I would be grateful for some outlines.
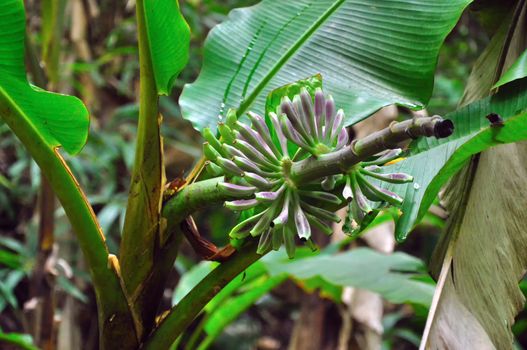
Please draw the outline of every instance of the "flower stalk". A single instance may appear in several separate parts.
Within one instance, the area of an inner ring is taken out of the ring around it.
[[[422,137],[429,137],[444,138],[450,136],[453,131],[453,125],[450,120],[446,120],[437,115],[430,117],[422,117],[393,123],[388,127],[377,132],[371,134],[362,139],[358,140],[343,148],[334,152],[322,155],[317,158],[308,158],[294,164],[292,170],[291,175],[298,184],[307,183],[326,176],[338,174],[345,172],[351,169],[354,165],[388,149],[395,149],[399,147],[399,144],[405,141]]]
[[[400,155],[400,150],[396,149],[383,155],[374,161],[368,161],[372,156],[384,150],[383,145],[394,147],[399,143],[421,136],[436,136],[434,129],[441,129],[438,136],[447,137],[452,131],[451,122],[435,115],[434,117],[421,117],[416,125],[414,119],[393,124],[387,128],[373,134],[344,147],[340,150],[322,155],[317,158],[310,158],[294,163],[291,170],[291,177],[297,183],[308,183],[326,177],[341,174],[362,161],[365,166],[386,163],[391,159]],[[185,187],[180,192],[165,203],[163,210],[163,216],[167,218],[170,223],[177,224],[193,212],[210,205],[238,199],[251,199],[255,196],[250,193],[243,197],[236,196],[224,190],[219,184],[225,181],[224,175],[196,182]],[[254,186],[261,187],[261,184],[269,185],[268,180],[259,174],[250,174],[246,172],[245,179]],[[327,192],[318,191],[326,194]]]

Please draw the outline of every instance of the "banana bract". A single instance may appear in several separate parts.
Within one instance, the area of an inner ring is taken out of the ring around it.
[[[346,146],[350,142],[347,130],[343,126],[345,112],[336,109],[333,97],[324,95],[318,88],[312,96],[304,89],[291,100],[284,96],[276,113],[269,113],[267,124],[264,118],[249,111],[250,125],[237,121],[235,112],[230,110],[225,123],[218,124],[219,139],[206,128],[203,133],[205,140],[204,153],[208,160],[206,169],[214,176],[224,174],[226,179],[221,188],[232,196],[241,198],[224,203],[228,208],[237,211],[251,210],[254,214],[236,225],[230,232],[231,238],[240,239],[250,236],[260,236],[258,252],[262,254],[271,249],[279,249],[283,243],[289,256],[294,257],[296,236],[311,245],[312,226],[328,234],[333,232],[327,221],[339,222],[340,218],[332,211],[323,208],[337,208],[342,202],[342,196],[348,203],[349,211],[353,218],[345,220],[352,233],[372,210],[372,202],[397,205],[403,200],[397,195],[369,182],[368,178],[397,183],[412,181],[412,177],[405,174],[383,174],[379,172],[380,166],[398,157],[401,152],[392,150],[377,156],[374,160],[358,164],[345,174],[337,174],[300,186],[290,174],[294,162],[336,151]],[[339,181],[345,184],[341,196],[332,192]]]

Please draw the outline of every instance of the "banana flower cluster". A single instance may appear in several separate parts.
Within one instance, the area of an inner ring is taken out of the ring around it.
[[[262,254],[271,249],[277,250],[284,244],[289,257],[294,257],[296,236],[311,244],[312,226],[328,234],[332,233],[331,225],[326,222],[339,222],[341,218],[332,211],[323,208],[341,206],[343,196],[350,204],[350,209],[357,213],[357,223],[371,210],[368,201],[381,201],[393,204],[399,203],[401,199],[397,195],[371,184],[366,177],[395,182],[409,182],[412,178],[404,174],[380,174],[377,168],[394,157],[393,151],[381,156],[376,160],[362,163],[356,169],[345,174],[330,176],[309,184],[298,184],[291,172],[294,162],[336,151],[346,146],[349,142],[348,132],[344,126],[344,111],[336,110],[333,98],[323,94],[322,90],[317,89],[313,97],[304,89],[291,100],[284,96],[276,113],[268,113],[268,122],[262,117],[252,112],[248,113],[250,125],[237,120],[235,113],[228,113],[225,123],[218,123],[219,139],[208,129],[204,129],[204,153],[207,159],[207,168],[213,175],[224,174],[226,180],[218,185],[232,196],[241,199],[225,202],[225,206],[235,211],[243,211],[245,218],[229,232],[231,238],[240,239],[250,236],[259,237],[258,252]],[[335,182],[346,177],[342,197],[329,191],[335,188]]]

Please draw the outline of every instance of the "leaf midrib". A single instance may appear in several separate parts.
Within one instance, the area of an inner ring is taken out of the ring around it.
[[[19,104],[15,102],[11,95],[4,87],[0,86],[0,95],[3,96],[9,107],[20,116],[22,117],[21,120],[26,124],[29,129],[31,129],[34,136],[36,135],[43,145],[47,145],[51,150],[53,147],[47,139],[41,135],[37,126],[33,122],[27,115]]]
[[[254,89],[251,93],[238,108],[238,116],[243,115],[251,105],[271,79],[275,76],[284,65],[313,34],[346,0],[337,0],[334,4],[325,11],[299,38],[282,56]]]

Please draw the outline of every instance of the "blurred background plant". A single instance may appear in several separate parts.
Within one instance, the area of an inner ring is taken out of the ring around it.
[[[241,279],[237,279],[209,303],[202,314],[178,341],[180,349],[306,349],[305,344],[311,342],[311,349],[346,349],[346,343],[361,349],[410,349],[417,348],[426,318],[429,290],[406,298],[396,297],[387,292],[407,283],[404,273],[411,273],[410,281],[419,280],[434,285],[421,261],[428,261],[446,215],[437,202],[408,241],[395,249],[410,255],[380,255],[369,248],[355,249],[339,255],[340,263],[346,264],[350,276],[338,275],[340,264],[324,264],[324,254],[345,247],[356,248],[367,246],[390,254],[368,239],[370,232],[357,241],[326,239],[326,247],[314,254],[305,249],[297,253],[298,258],[311,259],[311,275],[306,275],[294,261],[283,260],[281,255],[272,254],[251,267]],[[84,100],[93,115],[88,143],[78,157],[65,157],[89,198],[99,219],[111,251],[116,252],[119,244],[134,153],[134,141],[136,130],[139,69],[133,0],[73,0],[64,5],[64,26],[60,36],[60,66],[57,90],[78,95]],[[38,247],[37,201],[40,179],[38,168],[12,133],[0,122],[0,348],[3,340],[29,350],[39,339],[30,339],[35,330],[28,326],[27,314],[32,308],[30,277],[35,266]],[[172,96],[161,98],[167,179],[171,180],[183,176],[201,156],[201,137],[181,116],[177,101],[184,84],[193,81],[200,71],[205,38],[210,29],[224,20],[231,9],[256,4],[255,0],[194,0],[181,2],[182,11],[192,30],[191,54],[189,63],[178,79]],[[84,265],[67,219],[60,208],[55,213],[55,243],[51,271],[57,277],[53,292],[58,296],[54,319],[58,349],[97,349],[97,319],[94,297]],[[462,94],[472,65],[489,39],[474,17],[466,12],[441,49],[433,96],[428,107],[431,114],[443,114],[454,109]],[[176,303],[213,267],[215,263],[201,262],[189,245],[184,247],[177,260],[164,296],[165,307]],[[201,213],[197,218],[202,234],[220,247],[228,243],[227,233],[234,220],[227,210],[217,208]],[[380,287],[371,286],[367,281],[346,283],[356,268],[367,275],[364,265],[357,264],[358,255],[361,261],[385,261],[386,269],[380,279],[385,283]],[[40,53],[43,46],[41,7],[46,1],[27,0],[28,35]],[[519,349],[526,344],[527,312],[520,314],[514,328]],[[378,118],[382,121],[407,118],[412,115],[408,110],[392,108]],[[379,293],[385,298],[371,304],[372,298],[358,299],[357,290],[350,287],[366,288]],[[371,230],[388,229],[391,218],[389,211],[379,217]],[[396,267],[403,263],[411,269],[397,272]],[[353,130],[358,133],[371,126],[358,125]],[[357,307],[358,300],[362,300],[362,308]]]

